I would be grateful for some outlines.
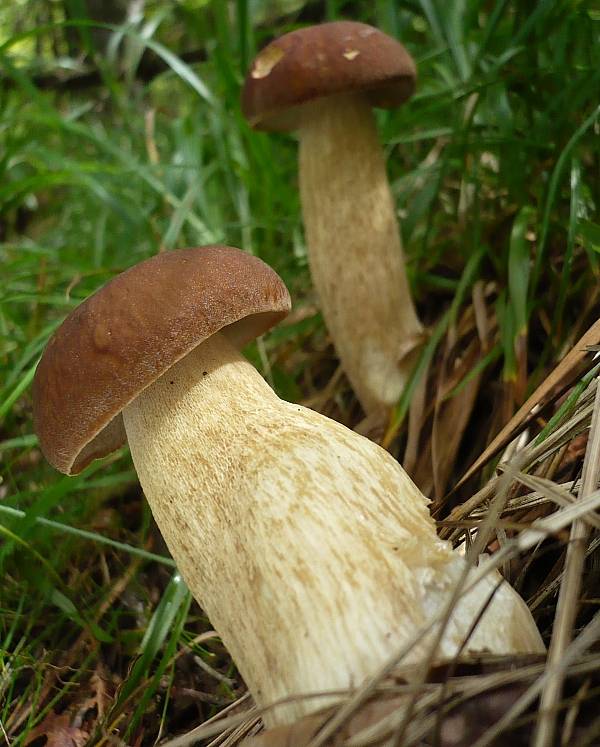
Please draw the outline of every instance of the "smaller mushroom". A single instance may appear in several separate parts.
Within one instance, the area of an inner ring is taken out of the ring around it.
[[[300,141],[299,162],[300,192],[310,268],[325,320],[343,367],[362,406],[373,425],[384,417],[398,400],[414,366],[424,331],[416,315],[407,278],[395,206],[388,182],[384,154],[379,143],[372,107],[390,108],[401,105],[414,92],[416,73],[415,64],[403,45],[377,29],[362,23],[339,21],[296,30],[275,40],[259,53],[245,81],[242,96],[242,110],[255,129],[279,131],[297,129]]]
[[[238,349],[282,318],[291,306],[287,290],[277,275],[260,260],[229,247],[216,246],[159,254],[116,277],[73,311],[49,341],[34,379],[34,422],[43,453],[56,468],[70,475],[127,441],[142,486],[160,530],[188,586],[220,634],[259,706],[293,695],[340,690],[361,682],[427,623],[445,601],[464,568],[464,559],[437,537],[426,500],[392,456],[371,441],[311,410],[280,400]],[[539,634],[523,600],[503,583],[466,644],[466,651],[524,652],[544,649]],[[460,600],[440,645],[440,658],[456,654],[498,580],[488,577]],[[267,715],[267,724],[288,723],[323,705],[323,698],[292,700]],[[410,661],[419,661],[427,647],[423,640],[411,652]]]

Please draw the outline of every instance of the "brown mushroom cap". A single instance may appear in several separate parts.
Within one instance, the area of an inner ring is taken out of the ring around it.
[[[266,331],[288,313],[291,305],[287,289],[276,273],[260,259],[228,246],[208,246],[156,255],[118,275],[80,305],[69,315],[50,340],[38,366],[33,385],[34,423],[43,453],[51,464],[66,474],[78,473],[94,459],[106,455],[125,443],[126,438],[121,412],[136,396],[205,339],[221,330],[238,348]]]
[[[390,108],[400,105],[411,96],[415,88],[416,70],[414,62],[402,44],[372,26],[358,22],[340,21],[313,26],[291,32],[273,41],[258,54],[245,81],[242,93],[242,111],[254,128],[266,130],[289,130],[298,126],[300,106],[316,99],[340,93],[363,92],[372,106]]]

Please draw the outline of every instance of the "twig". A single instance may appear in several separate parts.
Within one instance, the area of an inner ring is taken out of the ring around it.
[[[557,667],[571,640],[576,617],[587,543],[589,535],[589,524],[580,518],[572,524],[563,577],[560,589],[555,620],[548,658],[548,665],[552,674],[547,679],[541,698],[540,715],[533,742],[533,747],[549,747],[553,744],[556,727],[556,708],[561,696],[564,676],[564,670]],[[596,394],[588,444],[584,460],[580,497],[584,498],[595,490],[600,477],[600,384],[596,390]]]

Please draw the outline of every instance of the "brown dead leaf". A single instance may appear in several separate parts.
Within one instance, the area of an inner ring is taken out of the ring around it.
[[[52,711],[44,719],[39,725],[32,730],[25,740],[24,745],[26,747],[40,737],[46,737],[45,747],[83,747],[86,743],[90,736],[88,732],[78,727],[71,724],[72,718],[70,714],[66,712],[59,715]]]
[[[409,473],[412,479],[424,495],[431,496],[434,488],[433,484],[432,461],[432,442],[431,438],[425,438],[420,450],[416,464],[413,470]]]
[[[242,742],[242,747],[308,747],[326,721],[334,714],[335,709],[330,709],[317,714],[312,714],[291,725],[274,728]],[[367,704],[356,714],[331,738],[327,742],[328,747],[341,747],[346,744],[349,738],[379,721],[394,711],[398,704],[406,700],[406,695],[399,698],[389,698],[371,702]],[[374,741],[372,745],[384,744],[380,741]]]
[[[453,355],[451,350],[447,350],[440,368],[436,390],[436,397],[432,433],[432,463],[435,497],[439,499],[443,494],[455,464],[456,457],[467,425],[473,410],[481,381],[481,375],[477,374],[455,393],[451,394],[452,390],[459,385],[472,370],[482,356],[479,341],[473,341],[459,358]]]
[[[443,496],[449,479],[456,466],[456,458],[467,426],[473,411],[482,380],[480,373],[463,383],[484,355],[489,351],[497,326],[488,313],[484,285],[479,280],[473,288],[472,305],[465,310],[456,329],[449,332],[437,380],[432,435],[432,467],[435,496],[438,500]]]
[[[435,698],[425,698],[418,714],[414,716],[413,723],[421,722],[424,726],[419,744],[435,744],[439,747],[469,747],[489,733],[523,696],[527,689],[543,672],[545,657],[534,655],[484,656],[432,666],[428,680],[428,693],[437,693]],[[403,681],[392,677],[380,694],[367,703],[323,743],[330,747],[340,747],[350,740],[352,744],[389,745],[397,736],[397,728],[410,695],[393,693],[394,686]],[[595,688],[600,684],[600,672],[593,665],[594,657],[591,653],[583,672],[568,671],[564,702],[560,706],[560,725],[572,738],[572,744],[593,744],[583,740],[597,720],[597,700]],[[306,717],[292,725],[278,727],[242,741],[242,747],[308,747],[335,713],[333,708]],[[490,744],[526,747],[531,743],[532,725],[537,717],[537,702],[530,703],[523,708],[523,714],[505,726]],[[435,682],[439,687],[434,691],[432,687]]]
[[[322,725],[325,717],[321,714],[317,714],[306,717],[294,724],[287,726],[276,727],[251,738],[247,739],[242,742],[242,747],[305,747],[314,737]]]
[[[422,431],[428,415],[427,398],[429,374],[431,363],[428,363],[423,372],[414,392],[409,409],[407,442],[402,463],[407,473],[412,476],[416,470],[417,461],[420,451],[419,445]]]

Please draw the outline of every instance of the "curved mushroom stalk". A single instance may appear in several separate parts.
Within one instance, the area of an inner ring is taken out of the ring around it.
[[[395,460],[377,445],[317,413],[279,400],[258,373],[220,333],[209,338],[137,396],[122,412],[135,466],[159,527],[189,587],[220,634],[259,706],[284,697],[330,691],[358,684],[419,630],[443,604],[463,567],[463,559],[438,538],[424,498]],[[523,601],[505,584],[481,619],[466,649],[508,652],[544,650],[539,634]],[[441,658],[455,654],[497,580],[492,577],[461,599],[440,646]],[[331,701],[322,698],[300,699],[267,713],[268,725],[288,723]],[[423,656],[427,640],[412,649],[410,662]]]
[[[325,321],[330,331],[343,367],[358,398],[367,414],[386,413],[398,401],[415,362],[415,350],[422,341],[423,329],[417,317],[408,283],[395,208],[387,177],[383,152],[379,144],[371,106],[361,93],[323,98],[304,107],[300,127],[299,175],[302,207],[311,273],[320,301]]]
[[[325,699],[296,700],[269,713],[267,724],[286,723],[329,702],[335,690],[358,684],[427,624],[444,602],[464,568],[464,560],[437,536],[424,498],[391,455],[363,437],[310,410],[281,401],[237,349],[278,322],[290,308],[289,293],[279,277],[261,261],[230,247],[214,246],[157,255],[114,278],[70,314],[51,339],[37,368],[34,386],[35,426],[45,456],[67,475],[79,472],[93,459],[110,453],[128,438],[136,468],[158,524],[187,583],[221,635],[259,705],[316,691],[327,693]],[[542,650],[541,640],[524,602],[507,586],[502,587],[477,625],[466,649],[503,653]],[[489,577],[462,598],[443,637],[438,656],[450,656],[458,650],[497,580]],[[410,661],[421,660],[427,640],[412,647]]]

